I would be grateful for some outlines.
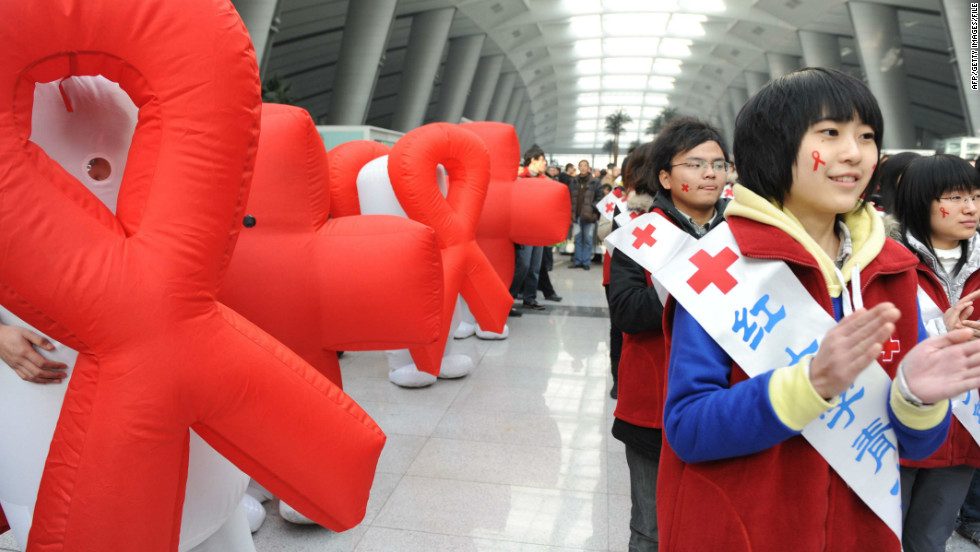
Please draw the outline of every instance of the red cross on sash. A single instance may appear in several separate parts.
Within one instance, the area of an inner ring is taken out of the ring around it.
[[[888,341],[883,344],[883,349],[880,355],[883,361],[888,362],[892,361],[895,354],[901,352],[900,342],[892,337],[890,337]]]
[[[656,229],[651,223],[642,229],[638,227],[633,230],[632,235],[637,238],[633,243],[634,248],[639,249],[643,246],[653,246],[658,241],[653,237],[653,233]]]
[[[739,257],[730,248],[726,247],[714,257],[702,249],[690,257],[690,261],[699,269],[687,282],[698,294],[702,293],[709,285],[713,284],[725,295],[739,282],[727,270]]]

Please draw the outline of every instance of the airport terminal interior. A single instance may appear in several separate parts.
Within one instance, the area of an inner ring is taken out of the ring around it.
[[[695,115],[716,125],[730,144],[739,109],[770,80],[806,66],[834,67],[865,81],[879,102],[885,119],[883,151],[948,152],[972,160],[980,154],[980,96],[970,34],[971,2],[959,0],[233,0],[256,47],[265,101],[300,106],[310,113],[327,149],[361,138],[393,146],[406,132],[432,122],[496,121],[513,125],[522,151],[538,144],[554,166],[586,160],[597,169],[622,160],[629,147],[651,140],[668,115]],[[529,309],[516,298],[506,340],[449,339],[449,351],[471,357],[475,370],[461,379],[441,379],[427,388],[407,389],[390,383],[385,351],[348,351],[340,359],[344,389],[379,425],[387,437],[362,523],[340,534],[315,525],[290,524],[280,517],[278,498],[263,503],[268,517],[253,536],[257,552],[517,552],[626,551],[630,535],[630,482],[624,445],[610,434],[616,402],[610,395],[609,311],[602,283],[601,257],[597,255],[589,271],[572,269],[571,242],[556,246],[551,278],[561,302],[537,299],[544,309]],[[964,552],[978,548],[955,533],[945,549]],[[0,535],[0,551],[21,551],[10,532]],[[607,130],[610,115],[620,115],[616,134]]]

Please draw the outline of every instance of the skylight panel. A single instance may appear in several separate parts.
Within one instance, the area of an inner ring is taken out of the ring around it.
[[[643,75],[604,75],[602,78],[602,86],[606,89],[630,89],[643,90],[647,85],[647,77]]]
[[[727,10],[726,6],[723,0],[679,0],[679,8],[684,11],[699,13],[712,13],[723,12]]]
[[[602,40],[602,47],[603,53],[607,56],[623,56],[654,55],[658,50],[658,46],[660,42],[660,38],[650,37],[641,38],[639,37],[630,37],[628,38],[607,38]]]
[[[576,118],[581,119],[597,119],[599,115],[599,108],[596,106],[592,107],[581,107],[576,109]]]
[[[574,143],[583,144],[594,144],[596,135],[595,132],[579,132],[574,134],[573,141]]]
[[[577,120],[575,123],[575,131],[596,131],[598,128],[598,120],[592,119],[584,119],[582,120]]]
[[[579,94],[575,96],[575,102],[577,105],[581,105],[585,106],[590,105],[599,105],[600,101],[600,97],[599,93],[588,93],[584,94]]]
[[[649,93],[646,95],[645,106],[662,107],[666,107],[669,103],[668,97],[664,94],[653,94]]]
[[[589,40],[579,40],[574,43],[574,49],[576,54],[584,58],[592,58],[601,57],[603,54],[602,40],[598,39],[591,39]]]
[[[602,60],[602,72],[608,74],[612,73],[621,74],[649,74],[651,70],[653,59],[652,57],[615,57]]]
[[[602,6],[606,11],[617,12],[642,11],[673,12],[678,9],[678,4],[676,0],[602,0]],[[694,2],[687,2],[696,4],[702,0],[698,0]]]
[[[583,14],[602,13],[602,5],[600,0],[563,0],[560,5],[566,13],[577,14]]]
[[[673,36],[689,36],[696,37],[705,35],[702,23],[707,20],[707,16],[694,14],[673,14],[667,26],[667,33]]]
[[[645,120],[650,120],[655,118],[663,112],[664,108],[659,106],[655,106],[645,105],[642,112],[642,118]]]
[[[691,53],[689,48],[692,43],[692,41],[688,39],[672,38],[665,38],[660,41],[658,53],[663,56],[675,58],[679,58],[690,57]]]
[[[569,22],[572,33],[578,38],[592,38],[602,36],[602,18],[598,15],[590,15],[586,16],[569,17]]]
[[[652,90],[672,90],[674,86],[675,77],[658,76],[656,75],[650,77],[647,81],[646,88]]]
[[[576,84],[576,88],[580,90],[598,90],[601,85],[601,77],[597,76],[590,76],[577,79]]]
[[[672,75],[679,74],[681,70],[682,61],[677,59],[663,58],[658,58],[654,60],[652,68],[652,73],[660,75]]]
[[[602,29],[607,35],[618,36],[661,36],[665,33],[667,24],[671,16],[667,13],[622,13],[610,14],[602,15]]]
[[[578,75],[597,75],[602,73],[603,69],[602,64],[602,60],[598,58],[591,59],[583,59],[576,62],[575,69],[575,73]]]

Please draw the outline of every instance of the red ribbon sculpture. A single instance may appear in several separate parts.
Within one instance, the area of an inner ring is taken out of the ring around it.
[[[509,286],[513,278],[515,258],[513,245],[549,246],[561,241],[566,237],[571,216],[570,198],[567,186],[549,179],[515,178],[513,168],[520,155],[518,139],[513,126],[494,122],[475,122],[459,125],[480,137],[487,146],[490,153],[491,176],[486,201],[476,231],[477,242],[493,265],[503,283]]]
[[[264,103],[255,170],[241,234],[218,299],[264,329],[340,386],[341,378],[335,351],[390,349],[431,344],[437,339],[441,321],[442,271],[440,251],[431,228],[400,217],[373,215],[328,220],[330,198],[327,187],[327,156],[322,141],[308,113],[300,108]]]
[[[258,74],[248,34],[230,3],[219,0],[163,0],[139,2],[67,1],[32,3],[30,10],[15,2],[0,3],[0,84],[0,243],[0,303],[45,333],[80,352],[47,459],[29,539],[29,551],[176,550],[186,469],[189,427],[270,490],[320,524],[340,531],[361,521],[385,435],[348,396],[286,348],[215,299],[240,226],[255,154],[260,107]],[[121,85],[140,110],[115,216],[29,140],[34,83],[98,73]]]

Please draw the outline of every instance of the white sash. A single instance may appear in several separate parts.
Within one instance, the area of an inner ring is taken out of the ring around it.
[[[619,207],[620,211],[626,211],[626,203],[625,199],[618,197],[612,192],[603,197],[595,206],[598,210],[601,216],[607,220],[612,221],[615,213],[615,207]]]
[[[743,257],[727,224],[721,224],[699,240],[692,237],[658,213],[650,213],[637,218],[607,237],[606,242],[627,255],[651,273],[718,343],[735,362],[751,377],[798,362],[802,356],[816,352],[820,340],[837,322],[811,296],[784,262]],[[841,397],[839,403],[804,428],[802,434],[842,478],[900,539],[902,522],[897,440],[889,421],[887,408],[891,379],[877,362],[872,362]]]
[[[971,390],[951,401],[953,415],[967,430],[976,442],[980,445],[980,397],[977,390]],[[925,323],[938,318],[942,322],[943,312],[928,294],[919,286],[917,294],[921,320]],[[931,336],[934,332],[929,332]]]

